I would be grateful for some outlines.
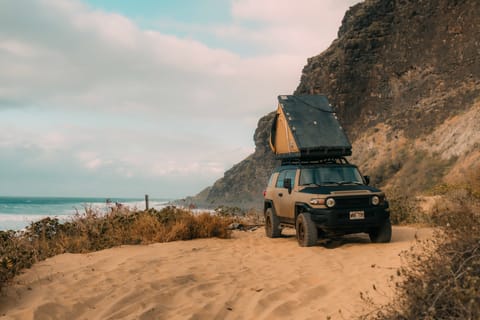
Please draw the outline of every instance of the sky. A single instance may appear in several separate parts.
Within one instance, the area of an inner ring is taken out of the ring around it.
[[[141,197],[145,194],[158,198],[180,198],[197,193],[222,176],[224,172],[254,151],[253,135],[259,118],[276,108],[276,95],[293,93],[298,84],[307,58],[317,55],[327,48],[335,38],[345,11],[359,0],[21,0],[5,0],[0,2],[0,196],[64,196]]]

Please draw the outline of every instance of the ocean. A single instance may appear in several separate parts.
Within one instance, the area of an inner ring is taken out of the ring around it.
[[[109,198],[111,204],[107,204],[107,198],[74,197],[0,197],[0,230],[19,230],[24,228],[32,222],[37,221],[46,217],[56,217],[63,221],[67,220],[77,213],[84,213],[86,208],[94,208],[100,211],[107,212],[110,206],[119,203],[130,208],[145,209],[145,202],[144,198]],[[162,209],[171,199],[149,199],[149,208]]]

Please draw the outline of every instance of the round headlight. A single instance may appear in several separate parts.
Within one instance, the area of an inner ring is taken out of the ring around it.
[[[334,207],[336,202],[335,203],[335,199],[331,198],[327,198],[325,203],[327,207],[331,208]]]
[[[377,196],[375,195],[373,196],[371,202],[372,200],[372,205],[376,205],[375,206],[379,204],[380,202],[380,198]]]

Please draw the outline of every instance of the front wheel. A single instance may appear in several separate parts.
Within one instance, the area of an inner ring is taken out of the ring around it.
[[[299,245],[303,247],[307,247],[312,246],[316,244],[318,239],[318,235],[316,226],[311,219],[310,214],[304,212],[299,214],[296,220],[296,232],[297,238]]]
[[[374,243],[387,243],[391,241],[392,232],[392,228],[391,223],[389,219],[387,219],[378,227],[374,229],[372,229],[369,233],[370,240]]]
[[[272,208],[268,208],[265,213],[265,228],[266,236],[271,238],[275,238],[280,237],[281,233],[280,224],[279,220],[277,216],[273,211]]]

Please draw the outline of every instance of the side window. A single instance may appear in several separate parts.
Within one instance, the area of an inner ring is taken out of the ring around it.
[[[295,180],[296,173],[296,169],[288,169],[290,170],[285,170],[281,171],[278,177],[276,185],[277,188],[283,188],[284,179],[287,178],[291,179],[291,187],[293,188]]]
[[[285,178],[287,178],[291,179],[291,188],[295,187],[294,186],[295,181],[296,171],[295,169],[291,170],[287,170],[287,173]]]
[[[283,188],[283,182],[285,178],[287,172],[288,171],[284,170],[279,173],[276,185],[277,188]]]
[[[272,174],[269,179],[267,185],[267,186],[271,187],[273,184],[273,182],[275,174]]]

